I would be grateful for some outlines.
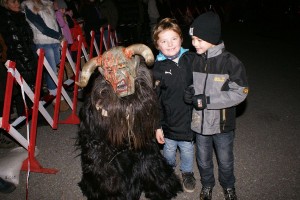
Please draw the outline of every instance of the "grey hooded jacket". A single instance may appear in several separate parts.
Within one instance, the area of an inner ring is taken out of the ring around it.
[[[221,43],[211,48],[204,54],[200,55],[201,60],[199,65],[193,69],[193,84],[194,82],[195,95],[200,94],[205,94],[207,98],[207,107],[203,110],[193,110],[191,127],[194,132],[206,135],[211,135],[230,131],[235,129],[236,123],[235,124],[236,114],[236,105],[237,105],[244,101],[248,93],[248,84],[244,66],[239,59],[232,54],[226,51],[225,48],[224,43]]]

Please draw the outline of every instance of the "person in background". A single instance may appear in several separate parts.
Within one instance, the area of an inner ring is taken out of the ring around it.
[[[66,13],[67,5],[64,0],[55,0],[54,2],[54,6],[56,19],[62,31],[62,33],[68,44],[68,48],[69,47],[73,44],[73,40],[70,29],[67,19]]]
[[[87,1],[83,1],[80,10],[80,14],[83,18],[84,22],[83,28],[85,33],[85,37],[89,45],[91,38],[90,33],[92,30],[95,31],[95,39],[97,40],[97,44],[101,43],[100,42],[100,28],[105,24],[107,24],[107,20],[103,14],[102,15],[101,11],[98,6],[100,2],[96,2],[95,0],[85,0]],[[96,54],[93,55],[96,56]]]
[[[62,33],[67,42],[68,46],[68,50],[71,51],[71,47],[73,43],[73,38],[71,33],[70,26],[73,27],[74,27],[74,23],[72,19],[66,12],[67,12],[67,5],[64,0],[55,0],[54,3],[54,7],[55,11],[56,19],[62,31]],[[67,59],[65,62],[66,79],[67,79],[71,78],[74,74],[72,69]],[[73,85],[72,87],[65,88],[68,90],[66,91],[73,91]],[[70,51],[72,58],[73,59],[77,57],[72,56],[72,54]]]
[[[3,115],[4,102],[6,85],[7,75],[7,71],[2,61],[2,58],[3,46],[1,41],[0,46],[0,60],[1,58],[0,67],[0,117],[4,116]],[[15,144],[6,134],[5,130],[4,130],[0,128],[0,148],[11,148],[15,146]],[[5,184],[4,186],[3,184],[2,186],[5,191],[6,187]],[[1,190],[1,182],[0,184],[0,192]]]
[[[81,5],[80,0],[68,0],[64,1],[66,2],[68,9],[70,9],[72,12],[73,18],[77,21],[83,20],[81,18],[80,12],[79,14],[80,5],[80,3]]]
[[[32,28],[34,37],[33,40],[35,44],[37,49],[42,48],[45,52],[45,57],[49,63],[54,72],[57,73],[57,66],[60,62],[60,43],[65,39],[63,35],[60,30],[59,26],[57,23],[55,14],[53,6],[53,2],[46,0],[24,0],[21,5],[25,12],[27,20]],[[57,87],[50,75],[47,73],[45,75],[48,90],[50,95],[56,96],[57,92]],[[62,97],[60,107],[60,111],[65,111],[69,109],[69,107],[65,100]],[[55,99],[52,103],[55,104]]]
[[[68,20],[68,23],[71,19],[73,21],[72,26],[68,26],[70,27],[70,31],[73,39],[73,42],[70,48],[72,57],[74,62],[76,62],[78,46],[79,45],[78,36],[80,35],[83,39],[83,41],[82,41],[85,48],[89,47],[88,46],[86,42],[85,36],[83,31],[82,28],[78,22],[73,16],[73,11],[71,10],[67,10],[66,12],[66,16]],[[69,22],[68,24],[70,24]]]
[[[153,76],[155,88],[158,97],[161,110],[160,126],[156,131],[156,138],[159,144],[164,144],[163,149],[163,154],[167,161],[171,166],[176,167],[176,157],[177,147],[180,151],[180,160],[181,158],[180,168],[182,175],[182,181],[183,187],[186,192],[193,192],[195,188],[195,180],[193,171],[194,159],[194,134],[190,127],[192,111],[192,106],[185,103],[183,98],[184,96],[184,89],[192,84],[192,68],[196,63],[197,54],[181,47],[182,41],[182,33],[178,24],[173,20],[169,18],[164,18],[155,27],[153,33],[153,39],[155,47],[159,50],[153,69]]]
[[[33,41],[33,33],[31,28],[26,20],[26,18],[23,12],[21,12],[19,0],[0,0],[0,32],[7,47],[6,52],[6,59],[16,62],[16,68],[33,92],[36,78],[37,57],[35,51],[35,47]],[[14,84],[13,97],[13,105],[15,105],[18,116],[25,116],[25,110],[24,101],[22,96],[21,89],[18,84]],[[32,107],[32,103],[26,96],[26,102],[28,107]]]
[[[118,15],[118,10],[116,6],[115,0],[100,0],[100,4],[99,6],[100,10],[103,15],[106,20],[107,18],[107,23],[110,25],[113,30],[116,30],[118,25],[119,16]]]
[[[201,59],[200,63],[193,68],[193,85],[187,88],[185,94],[185,102],[193,105],[194,107],[191,126],[192,130],[196,132],[196,155],[198,167],[200,172],[202,188],[200,195],[200,200],[208,200],[212,199],[212,190],[215,185],[213,155],[214,149],[218,162],[219,183],[223,188],[225,200],[237,200],[235,188],[234,161],[234,154],[233,149],[235,133],[236,106],[246,99],[248,92],[248,84],[244,66],[238,58],[225,49],[224,43],[221,39],[221,22],[219,16],[213,12],[207,12],[197,17],[193,22],[190,27],[189,33],[192,40],[192,44],[195,48],[197,53]]]
[[[1,52],[0,61],[3,63],[5,63],[7,59],[7,53],[6,55],[7,49],[7,47],[1,33],[0,34],[0,51],[1,49],[0,54]]]
[[[160,18],[160,14],[157,7],[156,2],[156,0],[144,0],[145,3],[147,3],[147,10],[149,19],[149,23],[150,33],[152,33],[153,29],[157,23],[159,18]]]

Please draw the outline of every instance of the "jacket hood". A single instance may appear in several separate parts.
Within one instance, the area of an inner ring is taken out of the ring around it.
[[[208,49],[206,53],[208,59],[209,58],[214,57],[220,55],[223,51],[225,48],[225,46],[223,42],[221,42],[221,43],[213,47]]]
[[[160,51],[156,58],[156,61],[162,61],[167,59],[165,55],[163,55]],[[180,49],[180,53],[178,57],[180,58],[182,55],[184,53],[188,51],[188,49],[185,49],[181,47]]]

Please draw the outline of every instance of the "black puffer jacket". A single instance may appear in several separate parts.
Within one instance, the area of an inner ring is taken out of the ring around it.
[[[198,58],[195,53],[181,50],[182,53],[177,64],[174,62],[165,58],[161,53],[158,56],[153,68],[153,76],[155,84],[155,89],[158,96],[161,108],[161,115],[160,124],[163,130],[165,137],[173,140],[186,141],[192,141],[194,138],[194,134],[191,129],[192,106],[185,103],[183,99],[184,95],[184,89],[193,84],[192,74],[192,70],[193,66],[197,65]]]
[[[37,57],[34,51],[33,33],[29,25],[26,20],[25,15],[21,12],[16,12],[10,11],[0,6],[0,31],[7,46],[7,59],[11,60],[17,63],[17,69],[28,84],[32,87],[35,83],[36,72],[37,62]]]

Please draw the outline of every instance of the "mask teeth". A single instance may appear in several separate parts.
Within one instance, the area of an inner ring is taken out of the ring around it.
[[[127,90],[127,86],[125,82],[125,80],[122,80],[118,83],[117,88],[118,93],[119,92],[126,91]]]

